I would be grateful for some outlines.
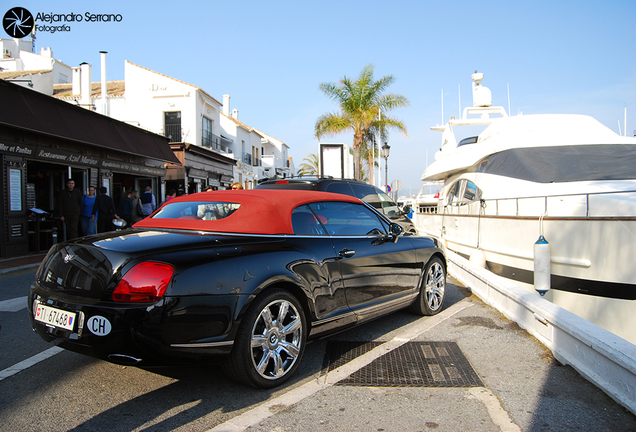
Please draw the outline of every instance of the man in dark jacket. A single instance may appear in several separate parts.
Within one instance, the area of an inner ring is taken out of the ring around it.
[[[107,187],[100,187],[100,195],[95,200],[92,213],[92,220],[95,221],[95,214],[98,213],[97,228],[97,232],[101,233],[113,230],[112,218],[121,219],[115,212],[115,208],[114,203],[111,197],[107,195]]]
[[[154,195],[152,193],[152,188],[149,186],[147,186],[144,193],[140,196],[140,200],[142,205],[142,214],[144,218],[151,214],[156,208],[156,203]]]
[[[60,220],[64,222],[66,229],[66,239],[69,240],[78,237],[79,223],[82,206],[82,193],[77,189],[75,189],[75,183],[73,179],[69,178],[66,183],[67,188],[60,192],[59,203],[59,208]]]
[[[118,212],[119,216],[125,220],[128,226],[132,225],[133,208],[132,191],[129,190],[124,193],[124,198],[121,199]]]

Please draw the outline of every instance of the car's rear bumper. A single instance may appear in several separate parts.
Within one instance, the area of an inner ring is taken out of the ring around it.
[[[166,298],[152,304],[136,305],[110,306],[98,303],[86,304],[46,294],[36,288],[32,287],[28,309],[33,330],[44,340],[71,351],[117,363],[147,365],[197,360],[228,354],[232,350],[233,341],[229,335],[237,301],[236,295],[211,296],[199,296],[195,299],[181,298]],[[38,321],[34,317],[34,307],[37,303],[76,314],[72,331]]]

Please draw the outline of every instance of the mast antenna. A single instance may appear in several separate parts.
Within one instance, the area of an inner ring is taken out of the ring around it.
[[[441,90],[441,106],[442,120],[441,124],[444,125],[444,110],[443,93],[443,87]]]
[[[509,83],[507,83],[508,99],[508,115],[511,115],[510,100],[510,92]]]

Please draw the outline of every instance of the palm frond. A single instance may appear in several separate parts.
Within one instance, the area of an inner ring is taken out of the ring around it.
[[[409,106],[409,102],[406,97],[398,94],[386,93],[387,88],[396,81],[393,75],[384,76],[375,82],[373,75],[374,71],[374,64],[367,64],[355,80],[346,76],[337,83],[320,83],[319,88],[325,95],[339,104],[340,112],[325,114],[319,117],[315,125],[315,137],[320,138],[327,135],[334,135],[350,129],[354,135],[352,148],[354,153],[354,175],[356,179],[361,179],[362,160],[365,160],[368,167],[374,167],[374,156],[379,149],[369,144],[373,137],[378,137],[378,145],[388,139],[388,129],[397,129],[407,136],[406,127],[402,121],[390,117],[385,114],[392,109]],[[373,168],[368,171],[373,182]],[[361,156],[361,151],[368,152]]]

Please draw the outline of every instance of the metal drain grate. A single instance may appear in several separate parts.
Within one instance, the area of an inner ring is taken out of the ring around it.
[[[405,387],[478,387],[483,385],[476,373],[455,342],[409,342],[375,360],[338,383],[338,385]],[[327,373],[380,345],[378,342],[361,342],[329,341],[323,363],[323,373]]]

